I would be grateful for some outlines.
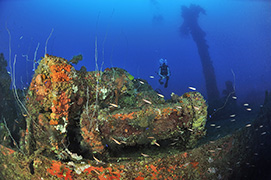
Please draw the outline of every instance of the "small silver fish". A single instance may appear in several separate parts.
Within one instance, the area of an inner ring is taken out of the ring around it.
[[[236,96],[232,96],[233,99],[237,99],[237,97]]]
[[[102,163],[102,161],[98,159],[93,155],[93,158],[96,162],[101,163]]]
[[[245,109],[248,111],[249,111],[253,110],[250,108]]]
[[[145,157],[149,157],[149,155],[142,153],[140,154]]]
[[[122,143],[118,141],[112,137],[111,138],[112,140],[119,145]]]
[[[261,132],[261,135],[265,135],[266,133],[267,132],[263,132],[262,134]]]
[[[197,88],[191,86],[187,88],[190,88],[188,89],[195,91],[196,89]]]
[[[246,127],[251,127],[251,124],[247,124]]]
[[[154,141],[152,141],[155,145],[159,146],[161,145],[157,143],[155,139]]]
[[[250,106],[249,105],[248,103],[246,103],[242,105],[246,106]]]
[[[142,84],[146,84],[142,81],[138,81]]]
[[[200,108],[196,106],[194,106],[194,109],[198,111],[199,109],[200,111]]]
[[[151,102],[145,99],[142,99],[143,101],[149,104],[153,104]]]
[[[164,95],[158,93],[156,94],[162,98],[164,98]]]
[[[211,127],[215,127],[217,125],[214,124],[210,124]]]
[[[93,169],[94,172],[99,175],[100,173],[95,169]]]
[[[231,117],[235,117],[237,115],[233,114],[231,115],[229,116]]]
[[[155,77],[153,76],[148,76],[152,79]]]
[[[109,103],[110,106],[115,107],[119,107],[117,104]]]

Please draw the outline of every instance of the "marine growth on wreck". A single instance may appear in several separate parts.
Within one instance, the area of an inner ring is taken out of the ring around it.
[[[148,150],[157,149],[156,157],[160,157],[159,152],[167,147],[176,148],[180,152],[196,146],[198,140],[206,134],[205,126],[207,115],[207,105],[201,94],[197,92],[190,92],[179,96],[173,93],[171,99],[166,101],[162,95],[153,90],[144,79],[136,79],[124,69],[118,68],[107,68],[103,71],[76,71],[70,62],[62,58],[46,54],[36,70],[26,96],[26,129],[21,131],[20,147],[25,156],[29,158],[28,162],[31,174],[35,174],[37,165],[44,163],[41,157],[51,162],[52,166],[46,170],[48,175],[69,179],[69,173],[73,174],[71,169],[64,167],[64,163],[72,164],[72,169],[81,168],[81,172],[85,172],[92,177],[100,176],[97,169],[92,173],[93,166],[88,163],[109,168],[113,164],[129,159],[138,159],[154,157]],[[60,166],[64,169],[57,169],[62,173],[52,170]],[[79,166],[75,164],[84,164],[84,167]],[[114,164],[122,168],[122,164]]]
[[[55,158],[62,160],[73,160],[74,156],[88,159],[92,159],[96,156],[106,160],[112,151],[121,154],[121,149],[152,145],[161,142],[168,144],[173,143],[174,139],[178,139],[175,145],[182,149],[190,148],[195,146],[198,139],[205,135],[205,127],[207,112],[207,106],[201,94],[197,92],[187,93],[181,96],[173,95],[173,97],[169,102],[165,102],[164,98],[156,92],[143,80],[134,78],[128,72],[123,69],[117,68],[107,68],[103,72],[99,71],[87,72],[76,71],[68,61],[62,58],[46,55],[41,61],[36,71],[29,88],[26,105],[28,111],[26,135],[21,141],[29,155],[37,151]]]
[[[76,179],[132,179],[136,180],[151,179],[223,179],[240,178],[250,169],[255,167],[259,160],[264,161],[259,154],[264,154],[265,149],[253,146],[254,142],[261,142],[268,145],[269,139],[268,127],[270,127],[270,94],[266,92],[266,98],[261,112],[256,120],[237,131],[221,138],[217,137],[202,138],[206,135],[207,115],[207,103],[199,92],[189,92],[179,96],[173,93],[170,100],[165,100],[163,96],[152,89],[145,79],[137,79],[122,68],[107,68],[103,71],[96,71],[88,72],[84,70],[76,71],[70,62],[62,58],[46,54],[36,70],[26,95],[25,102],[27,112],[23,113],[26,124],[20,131],[20,135],[16,139],[8,138],[13,136],[9,131],[10,124],[0,123],[1,140],[0,151],[0,179],[63,179],[67,180]],[[0,91],[9,93],[7,88]]]

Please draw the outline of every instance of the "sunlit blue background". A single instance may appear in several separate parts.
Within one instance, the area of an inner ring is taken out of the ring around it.
[[[264,91],[271,88],[271,1],[243,0],[130,0],[22,0],[0,0],[0,50],[8,60],[8,34],[5,27],[9,29],[11,33],[12,60],[17,53],[16,74],[16,85],[21,88],[27,86],[33,74],[32,62],[37,45],[40,44],[37,54],[37,59],[44,56],[46,40],[53,28],[53,33],[48,42],[47,53],[65,58],[69,60],[75,55],[82,54],[84,59],[75,68],[79,69],[83,64],[90,71],[95,70],[95,41],[97,37],[98,61],[99,68],[104,61],[103,70],[107,67],[120,67],[125,69],[137,78],[146,79],[154,89],[160,89],[168,98],[172,91],[180,95],[189,90],[188,86],[193,86],[206,96],[205,83],[203,76],[201,63],[196,46],[191,37],[184,38],[180,36],[179,28],[183,21],[180,10],[182,5],[188,6],[192,3],[199,5],[206,10],[206,15],[200,15],[199,20],[200,27],[207,33],[206,38],[216,74],[218,86],[220,93],[225,87],[225,80],[233,80],[232,69],[236,76],[236,92],[239,102],[262,103],[264,95]],[[157,74],[160,58],[167,58],[172,74],[169,81],[169,85],[166,89],[158,83],[158,78]],[[28,55],[31,61],[27,61],[22,55]],[[151,79],[152,74],[155,78]]]

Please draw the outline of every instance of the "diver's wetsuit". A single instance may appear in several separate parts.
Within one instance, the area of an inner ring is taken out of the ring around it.
[[[168,85],[169,75],[169,67],[164,63],[160,66],[159,71],[159,77],[160,75],[159,83],[162,84],[164,83],[162,81],[165,77],[166,79],[166,81],[164,86],[166,89]]]

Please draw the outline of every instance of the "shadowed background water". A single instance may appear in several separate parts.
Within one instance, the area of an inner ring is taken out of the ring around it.
[[[53,28],[53,32],[48,42],[47,53],[69,59],[75,55],[82,54],[84,59],[75,67],[79,69],[83,64],[89,70],[95,70],[95,42],[97,38],[98,62],[99,68],[114,67],[124,68],[135,77],[146,79],[154,89],[160,89],[167,98],[174,92],[180,95],[188,90],[189,85],[194,87],[206,96],[205,84],[201,64],[196,45],[191,37],[181,37],[179,29],[184,20],[181,16],[181,5],[188,6],[192,3],[199,5],[206,10],[206,15],[201,14],[198,19],[201,27],[206,33],[206,38],[216,75],[219,92],[225,88],[225,81],[229,80],[233,81],[232,69],[235,74],[236,92],[239,103],[249,102],[259,105],[263,102],[264,91],[271,88],[270,78],[271,74],[271,55],[270,51],[271,43],[271,4],[267,1],[252,1],[247,0],[239,1],[220,1],[210,0],[202,1],[196,0],[192,1],[140,0],[134,1],[114,0],[110,1],[102,0],[77,1],[69,0],[49,1],[19,0],[1,0],[0,5],[0,49],[8,60],[8,34],[5,27],[9,29],[11,33],[12,60],[17,53],[16,74],[16,83],[19,88],[27,87],[33,74],[33,61],[36,48],[39,42],[40,44],[37,54],[37,60],[44,56],[46,40]],[[165,88],[158,83],[158,70],[160,58],[166,58],[171,71],[168,88]],[[21,55],[29,55],[29,62]],[[156,77],[152,80],[150,76]]]

